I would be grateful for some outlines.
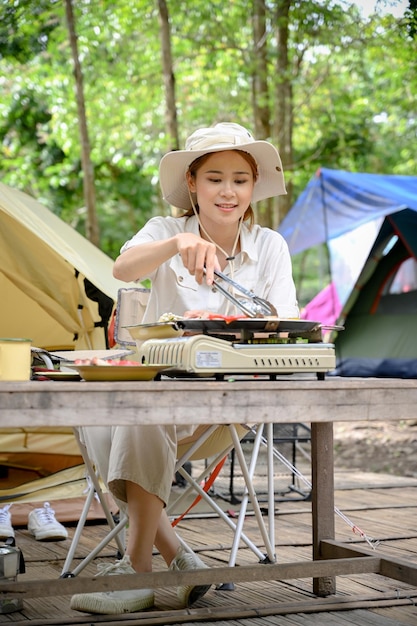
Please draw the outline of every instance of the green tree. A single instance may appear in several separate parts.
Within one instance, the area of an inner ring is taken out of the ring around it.
[[[416,46],[412,29],[414,12],[400,20],[388,15],[374,15],[364,20],[354,6],[346,9],[333,0],[313,1],[214,0],[210,2],[174,0],[152,4],[145,0],[93,3],[81,0],[74,4],[79,54],[82,69],[100,232],[100,247],[115,257],[122,243],[153,214],[170,211],[161,201],[157,180],[157,168],[161,155],[173,146],[172,137],[181,147],[187,134],[199,126],[222,120],[238,120],[260,136],[277,144],[283,156],[289,193],[286,211],[318,167],[323,165],[357,171],[416,174]],[[77,105],[75,100],[71,53],[63,1],[17,0],[12,4],[3,2],[8,12],[0,22],[0,78],[3,96],[0,105],[1,167],[2,181],[31,193],[83,233],[86,229]],[[160,15],[165,6],[167,17],[171,62],[163,64]],[[278,221],[277,206],[258,206],[260,220],[275,227]],[[176,84],[171,104],[162,71]],[[167,112],[174,123],[172,132],[167,122]]]

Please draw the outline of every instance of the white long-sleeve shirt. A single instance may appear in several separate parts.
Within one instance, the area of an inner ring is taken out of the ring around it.
[[[229,264],[223,272],[252,292],[269,301],[276,307],[279,318],[299,318],[299,312],[295,287],[292,276],[292,264],[287,244],[279,233],[268,228],[254,225],[251,230],[243,223],[240,236],[240,253],[236,255],[233,265]],[[142,323],[156,322],[162,314],[170,312],[182,316],[186,310],[204,310],[222,314],[240,314],[216,287],[204,283],[200,285],[184,266],[179,255],[175,255],[148,276],[141,277],[141,279],[149,278],[152,283],[150,299]],[[181,232],[189,232],[199,235],[199,225],[196,216],[189,217],[156,217],[149,220],[145,226],[122,247],[121,252],[136,245],[169,238]]]

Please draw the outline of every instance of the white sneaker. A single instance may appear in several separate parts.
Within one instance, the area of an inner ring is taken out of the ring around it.
[[[193,552],[188,550],[181,546],[178,550],[176,555],[169,567],[170,570],[187,570],[204,569],[209,567]],[[190,585],[181,586],[177,588],[177,596],[185,607],[191,606],[194,603],[206,593],[212,585],[210,584],[196,586]]]
[[[146,609],[154,606],[154,591],[150,589],[131,589],[133,590],[102,592],[96,592],[85,594],[77,594],[71,597],[70,609],[92,613],[110,615],[129,613]],[[123,558],[110,565],[99,564],[97,576],[107,575],[130,574],[136,573],[131,564],[130,557],[126,554]]]
[[[7,504],[2,508],[0,508],[0,539],[6,539],[10,537],[14,538],[15,533],[11,523],[11,515],[9,511],[11,504]]]
[[[48,502],[45,502],[43,508],[36,508],[29,513],[28,522],[28,531],[39,541],[58,541],[66,539],[69,536],[66,528],[55,519],[55,512],[50,506]]]

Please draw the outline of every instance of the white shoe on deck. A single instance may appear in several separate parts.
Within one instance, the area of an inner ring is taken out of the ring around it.
[[[39,541],[57,541],[64,540],[69,536],[66,528],[56,520],[54,511],[50,506],[48,502],[45,502],[43,508],[36,508],[29,513],[28,522],[28,531]]]
[[[0,539],[14,538],[15,534],[11,521],[11,515],[9,510],[12,505],[7,503],[4,507],[0,508]]]
[[[135,612],[150,608],[154,605],[154,591],[150,589],[134,589],[127,590],[104,592],[96,592],[84,594],[77,594],[71,597],[70,609],[91,613],[107,615],[112,615]],[[123,558],[110,565],[99,565],[98,576],[108,575],[129,574],[136,573],[131,564],[130,557],[126,554]]]

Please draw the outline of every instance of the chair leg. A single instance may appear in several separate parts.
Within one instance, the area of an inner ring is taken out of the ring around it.
[[[125,528],[127,524],[128,520],[127,516],[123,516],[122,518],[103,539],[78,565],[78,566],[74,568],[70,574],[71,577],[75,577],[109,544],[113,539],[117,540]],[[124,554],[124,546],[121,553]]]
[[[78,546],[83,529],[87,518],[88,512],[92,503],[95,494],[94,489],[91,485],[88,491],[88,494],[84,504],[82,512],[77,524],[75,532],[61,573],[61,577],[65,578],[72,576],[72,572],[70,571],[70,567],[74,558],[75,551]]]
[[[238,548],[246,512],[248,501],[250,499],[253,507],[259,530],[263,539],[267,554],[267,558],[269,562],[275,562],[275,543],[268,534],[253,485],[253,479],[263,434],[263,426],[259,427],[256,432],[249,469],[247,466],[240,440],[236,432],[234,425],[229,425],[236,455],[244,478],[245,486],[239,513],[237,524],[237,531],[235,535],[229,562],[232,567],[235,564]],[[265,561],[265,554],[261,553],[261,561]],[[272,491],[273,489],[273,477],[272,479]],[[269,521],[271,526],[271,517]]]
[[[274,442],[273,423],[268,423],[266,426],[267,452],[267,474],[268,496],[268,525],[270,545],[275,547],[275,500],[274,477]]]
[[[178,469],[190,485],[190,489],[200,495],[205,501],[224,522],[230,527],[234,534],[236,534],[237,526],[230,518],[201,486],[198,481],[194,479],[182,468]],[[241,531],[240,538],[255,554],[259,558],[263,560],[265,556],[249,538]],[[169,516],[170,510],[179,503],[179,501],[183,499],[184,495],[183,493],[169,508],[167,512]],[[218,458],[209,466],[208,471],[218,463],[220,459]],[[207,473],[207,469],[202,475],[203,476]]]
[[[81,440],[78,430],[74,428],[74,433],[82,454],[84,463],[86,466],[89,478],[91,480],[95,493],[99,500],[106,518],[108,525],[113,530],[116,526],[112,515],[109,509],[101,487],[100,481],[92,464],[85,445]],[[120,553],[124,554],[125,549],[124,538],[120,538],[118,533],[115,538]]]
[[[128,519],[126,515],[122,515],[117,525],[109,508],[98,477],[89,457],[85,444],[81,439],[78,429],[74,429],[74,435],[76,439],[86,467],[89,485],[86,500],[79,520],[62,570],[61,577],[73,577],[79,574],[101,551],[105,547],[114,539],[117,545],[119,554],[123,555],[125,551],[125,529],[127,525]],[[110,531],[96,547],[71,571],[71,565],[83,531],[87,518],[89,510],[95,497],[97,497],[100,503],[110,529]]]
[[[235,565],[237,552],[240,541],[246,544],[262,562],[275,562],[274,521],[274,482],[273,453],[273,432],[270,428],[270,449],[268,457],[269,506],[268,529],[266,528],[259,504],[253,485],[253,478],[258,458],[260,446],[263,439],[263,429],[261,425],[255,435],[254,445],[249,469],[247,465],[241,445],[240,438],[234,425],[229,425],[231,435],[233,443],[217,457],[204,470],[197,479],[192,478],[181,466],[195,450],[190,450],[178,461],[176,469],[185,479],[189,486],[167,509],[168,514],[189,496],[190,492],[196,492],[232,530],[234,534],[233,544],[229,561],[230,567]],[[200,482],[206,478],[226,454],[234,448],[244,478],[245,486],[243,497],[240,507],[237,524],[232,519],[224,512],[208,493],[201,487]],[[243,532],[243,526],[249,498],[251,500],[259,529],[264,542],[267,554],[261,551]],[[194,448],[197,449],[201,446],[201,439]]]

